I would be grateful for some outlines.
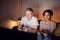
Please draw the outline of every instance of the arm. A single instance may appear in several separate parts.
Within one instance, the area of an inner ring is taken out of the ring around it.
[[[37,18],[35,18],[32,20],[32,24],[34,25],[32,25],[34,29],[32,30],[28,30],[28,32],[36,33],[37,32],[37,28],[39,24]]]
[[[40,30],[38,31],[42,32],[43,30],[42,24],[43,26],[42,20],[40,23],[40,28],[39,26]]]
[[[19,23],[18,31],[21,31],[22,29],[22,25],[24,22],[24,16],[21,20],[20,25]]]
[[[50,33],[52,34],[54,30],[55,29],[51,28]]]
[[[18,31],[21,31],[22,29],[21,30],[22,26],[20,25],[19,24]]]
[[[50,34],[51,33],[52,34],[56,28],[56,23],[53,22],[51,26]]]
[[[39,25],[39,29],[37,33],[39,35],[40,35],[42,31],[42,27],[40,26]]]
[[[37,26],[35,26],[33,30],[29,30],[26,32],[35,33],[37,32]]]

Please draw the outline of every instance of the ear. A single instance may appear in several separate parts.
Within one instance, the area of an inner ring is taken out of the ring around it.
[[[26,12],[25,15],[26,17]]]
[[[50,17],[50,21],[52,18],[52,14]]]
[[[51,14],[51,19],[53,17]]]
[[[33,17],[33,12],[32,15]]]

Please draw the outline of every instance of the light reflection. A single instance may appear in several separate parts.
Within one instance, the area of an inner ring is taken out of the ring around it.
[[[18,24],[18,21],[14,20],[4,20],[4,22],[2,24],[3,28],[11,29],[15,26],[18,26],[19,22]]]

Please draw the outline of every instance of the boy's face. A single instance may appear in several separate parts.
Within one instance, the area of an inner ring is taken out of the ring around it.
[[[32,11],[26,10],[26,15],[27,19],[31,19],[32,17],[32,13],[33,15]]]

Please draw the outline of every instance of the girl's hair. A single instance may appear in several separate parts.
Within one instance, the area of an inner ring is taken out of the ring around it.
[[[50,9],[45,10],[43,13],[43,17],[47,11],[49,14],[49,15],[53,16],[53,11]]]

